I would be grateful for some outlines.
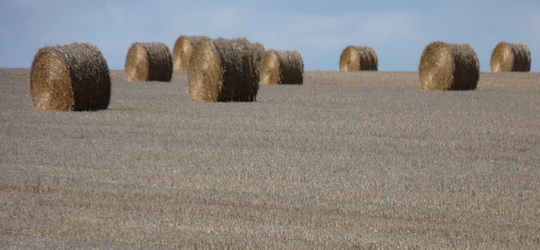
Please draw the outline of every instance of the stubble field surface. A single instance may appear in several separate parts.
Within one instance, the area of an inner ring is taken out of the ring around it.
[[[473,91],[420,91],[418,72],[335,72],[307,71],[304,76],[304,85],[286,86],[261,86],[255,103],[194,103],[189,100],[186,72],[175,71],[172,82],[125,82],[124,71],[112,71],[112,94],[109,109],[95,112],[71,112],[37,111],[33,109],[29,89],[29,69],[0,69],[0,246],[10,248],[198,248],[370,248],[535,248],[540,248],[540,73],[481,73],[478,88]]]

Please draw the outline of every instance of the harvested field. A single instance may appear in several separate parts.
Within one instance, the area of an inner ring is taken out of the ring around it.
[[[265,85],[260,87],[255,103],[194,103],[189,98],[186,71],[175,71],[171,83],[126,82],[123,71],[111,71],[112,91],[109,109],[91,112],[38,111],[33,109],[29,89],[29,69],[0,69],[0,245],[7,248],[123,248],[211,247],[218,248],[335,248],[372,247],[395,248],[540,248],[540,73],[481,73],[476,91],[424,91],[419,88],[418,72],[331,72],[305,71],[303,85]]]

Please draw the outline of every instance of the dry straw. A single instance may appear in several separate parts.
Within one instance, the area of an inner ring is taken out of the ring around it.
[[[178,38],[175,43],[173,50],[173,64],[175,70],[187,70],[189,63],[190,58],[195,46],[199,41],[204,40],[209,40],[209,38],[205,36],[187,36],[183,35]]]
[[[255,64],[255,67],[258,72],[258,76],[260,77],[260,71],[262,63],[263,58],[266,52],[265,47],[263,44],[257,42],[252,44],[254,47],[255,48],[253,52]]]
[[[340,57],[339,68],[340,71],[378,71],[378,62],[377,55],[374,49],[370,47],[348,46],[343,51]]]
[[[111,82],[107,63],[99,49],[93,45],[88,43],[73,43],[73,44],[54,46],[47,46],[39,49],[34,58],[30,74],[30,91],[34,107],[39,110],[51,110],[76,111],[106,109],[109,103],[111,90]]]
[[[260,84],[303,84],[303,78],[304,66],[301,54],[297,51],[289,51],[269,50],[264,54],[260,71]]]
[[[172,61],[172,56],[168,47],[162,43],[136,43],[138,42],[132,44],[127,54],[125,65],[126,77],[127,81],[162,81],[169,82],[172,77],[173,68]]]
[[[514,43],[500,42],[494,49],[492,53],[491,60],[491,72],[501,72],[516,71],[529,72],[531,63],[531,55],[527,45],[520,43]]]
[[[258,89],[259,73],[259,69],[261,54],[261,45],[253,44],[244,38],[238,38],[236,39],[226,39],[204,40],[199,42],[193,51],[190,63],[188,67],[188,74],[189,92],[193,101],[200,102],[235,101],[255,101]]]
[[[426,46],[421,57],[419,69],[421,88],[425,90],[468,90],[476,88],[479,77],[479,62],[476,54],[473,48],[467,44],[454,44],[442,42],[432,42]]]

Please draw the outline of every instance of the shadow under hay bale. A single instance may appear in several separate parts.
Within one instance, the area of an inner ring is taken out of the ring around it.
[[[173,50],[173,64],[175,70],[187,70],[189,63],[190,58],[195,46],[199,41],[204,40],[209,40],[210,38],[203,36],[189,36],[181,35],[176,41]]]
[[[490,64],[492,72],[505,72],[514,71],[529,72],[531,64],[531,56],[530,51],[526,45],[521,43],[514,43],[500,42],[494,49],[492,53],[491,58]]]
[[[168,82],[171,80],[173,71],[172,56],[168,47],[162,43],[139,43],[137,42],[132,44],[127,54],[125,65],[126,77],[127,81],[161,81]]]
[[[260,71],[260,84],[303,84],[303,78],[304,66],[302,56],[298,51],[289,51],[269,50],[264,54]]]
[[[345,48],[340,56],[339,71],[378,71],[378,60],[377,55],[374,49],[370,47],[349,46]]]
[[[235,39],[226,39],[204,40],[199,42],[196,46],[192,54],[188,68],[188,76],[189,92],[192,100],[198,102],[239,101],[249,102],[256,101],[256,97],[258,89],[259,73],[258,65],[260,65],[259,59],[261,52],[261,46],[250,43],[246,38],[239,38]]]
[[[476,88],[479,78],[479,62],[475,51],[469,44],[454,44],[442,42],[432,42],[426,46],[422,54],[419,66],[419,72],[420,76],[421,88],[425,90],[471,90]]]
[[[39,49],[34,58],[30,74],[30,91],[34,107],[38,110],[85,111],[90,110],[106,109],[109,104],[111,89],[111,82],[107,63],[99,49],[93,45],[88,43],[73,43],[73,44],[54,46],[47,46]]]

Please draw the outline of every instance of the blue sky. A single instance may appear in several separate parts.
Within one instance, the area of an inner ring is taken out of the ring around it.
[[[443,1],[423,0],[419,1],[317,0],[308,1],[280,0],[267,1],[251,0],[175,0],[136,1],[122,0],[111,1],[41,0],[0,0],[0,67],[30,67],[34,56],[38,49],[47,45],[57,45],[75,42],[89,42],[95,45],[102,51],[110,69],[123,69],[126,55],[130,45],[134,42],[164,42],[172,50],[175,41],[181,35],[206,35],[212,38],[222,37],[227,38],[246,37],[253,42],[261,42],[268,49],[297,50],[303,55],[305,70],[337,70],[340,53],[347,45],[370,46],[377,51],[380,71],[416,71],[423,48],[432,41],[440,41],[471,44],[478,55],[482,71],[488,71],[491,52],[498,42],[504,41],[526,43],[532,54],[532,71],[539,71],[540,65],[535,59],[540,57],[540,0],[494,0],[488,1],[460,0]]]

